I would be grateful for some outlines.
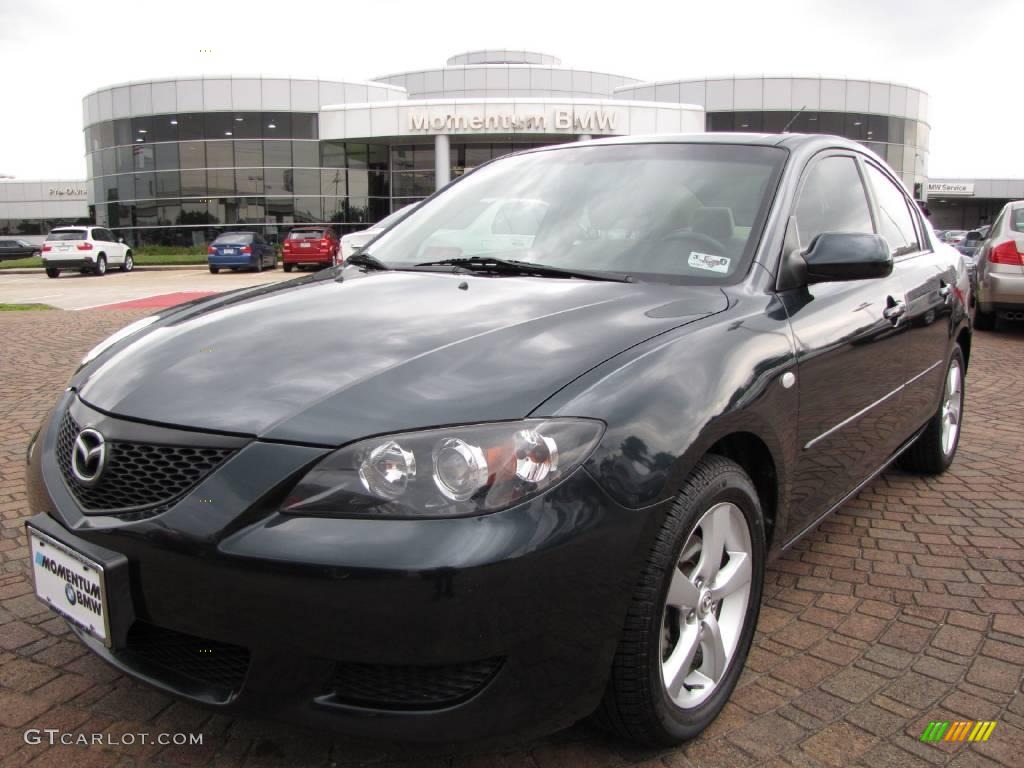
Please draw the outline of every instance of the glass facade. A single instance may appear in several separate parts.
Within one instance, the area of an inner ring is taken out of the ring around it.
[[[399,144],[318,141],[316,113],[243,112],[167,114],[102,122],[86,128],[87,162],[96,224],[111,228],[132,244],[190,245],[206,242],[227,228],[258,225],[269,238],[281,237],[293,223],[332,223],[340,234],[361,229],[403,206],[432,194],[435,188],[434,142]],[[451,177],[503,154],[550,143],[542,140],[527,142],[451,142]],[[568,137],[551,137],[551,142],[563,141]]]
[[[872,114],[820,111],[760,111],[719,111],[706,113],[706,130],[710,132],[729,131],[779,133],[786,131],[801,133],[817,133],[837,135],[858,141],[888,163],[904,181],[910,190],[914,192],[914,179],[925,174],[930,136],[930,127],[926,122],[899,117]]]
[[[51,229],[59,227],[77,224],[89,224],[92,220],[88,217],[72,217],[45,218],[0,218],[0,235],[9,236],[18,236],[22,235],[33,236],[42,236],[48,234]]]

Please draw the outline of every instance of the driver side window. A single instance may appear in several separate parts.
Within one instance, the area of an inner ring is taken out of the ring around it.
[[[795,209],[801,250],[806,249],[820,233],[832,232],[873,233],[873,229],[866,193],[854,158],[846,156],[830,156],[817,161],[806,175]]]

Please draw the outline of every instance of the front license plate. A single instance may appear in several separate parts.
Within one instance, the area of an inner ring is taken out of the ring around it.
[[[99,564],[41,532],[28,526],[36,595],[54,610],[83,630],[110,646],[109,616],[103,568]]]

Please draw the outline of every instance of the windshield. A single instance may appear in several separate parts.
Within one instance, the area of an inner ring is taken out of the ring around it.
[[[488,256],[574,270],[623,273],[688,282],[729,282],[745,272],[752,257],[786,154],[781,148],[754,146],[666,143],[576,147],[530,153],[499,160],[465,177],[377,240],[371,254],[386,265],[400,268],[435,260]]]
[[[293,230],[288,233],[287,238],[289,240],[297,240],[318,239],[325,238],[327,234],[322,230]]]
[[[47,236],[46,240],[51,241],[82,240],[87,238],[85,230],[77,230],[55,230],[50,232]]]
[[[234,233],[232,234],[223,234],[217,237],[214,242],[216,244],[247,244],[252,242],[253,237],[253,233]]]

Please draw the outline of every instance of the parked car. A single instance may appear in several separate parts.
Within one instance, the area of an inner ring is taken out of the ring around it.
[[[90,226],[58,227],[50,231],[42,247],[42,262],[48,277],[57,278],[62,271],[74,270],[84,274],[90,273],[99,276],[105,275],[109,266],[118,266],[122,272],[131,272],[135,265],[130,247],[106,228]]]
[[[341,239],[341,249],[342,261],[348,258],[379,235],[405,218],[415,210],[419,203],[418,202],[406,206],[393,213],[366,229],[344,235]]]
[[[956,245],[963,241],[966,236],[967,232],[966,230],[946,230],[943,235],[944,242],[951,245]]]
[[[317,268],[333,266],[339,263],[340,244],[337,236],[331,227],[302,226],[290,230],[283,244],[282,261],[285,272],[291,272],[294,267],[312,266]]]
[[[974,325],[983,330],[994,329],[997,318],[1015,321],[1024,320],[1024,201],[1015,201],[1005,205],[992,225],[987,237],[976,251],[974,258],[977,266],[978,296]]]
[[[476,256],[494,253],[526,252],[531,248],[535,234],[539,231],[549,206],[549,202],[524,198],[512,198],[499,197],[480,200],[475,206],[465,208],[461,217],[451,222],[448,227],[436,230],[420,246],[417,252],[417,258],[423,260],[448,256]]]
[[[977,230],[969,230],[959,244],[955,246],[958,251],[967,256],[973,258],[977,250],[985,238],[981,231]]]
[[[261,233],[249,231],[234,231],[219,235],[208,247],[209,272],[216,274],[223,268],[228,268],[234,271],[245,268],[260,272],[266,267],[275,268],[277,258],[276,249],[266,241]]]
[[[33,244],[21,239],[0,239],[0,261],[7,259],[17,259],[29,257],[35,257],[41,255],[41,246]]]
[[[337,270],[206,298],[130,325],[89,352],[28,447],[29,530],[37,595],[68,620],[77,639],[117,669],[182,698],[232,712],[291,718],[366,737],[448,742],[554,729],[593,713],[610,729],[638,742],[664,745],[695,737],[718,715],[737,683],[754,635],[767,561],[793,544],[897,459],[908,472],[941,473],[957,454],[971,332],[964,296],[969,289],[960,253],[937,242],[896,175],[869,149],[838,136],[710,134],[567,143],[498,158],[447,187]],[[527,250],[417,262],[420,245],[508,193],[548,206]]]

